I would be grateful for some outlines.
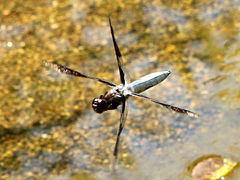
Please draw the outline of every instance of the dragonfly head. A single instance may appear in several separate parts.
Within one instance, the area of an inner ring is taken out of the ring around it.
[[[103,96],[100,96],[100,98],[94,98],[92,102],[92,107],[95,112],[100,113],[101,113],[107,110],[108,104],[109,104]]]

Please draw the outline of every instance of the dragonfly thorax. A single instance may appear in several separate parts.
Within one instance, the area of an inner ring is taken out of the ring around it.
[[[104,112],[105,111],[110,110],[117,109],[117,107],[121,104],[123,95],[115,89],[113,89],[107,92],[103,95],[102,95],[98,98],[94,98],[92,102],[92,107],[95,112],[100,113]]]

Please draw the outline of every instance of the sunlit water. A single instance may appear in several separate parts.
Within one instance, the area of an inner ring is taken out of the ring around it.
[[[119,1],[113,3],[104,1],[18,1],[0,2],[0,58],[1,62],[0,79],[0,133],[1,137],[0,154],[0,179],[24,179],[28,177],[39,179],[128,179],[191,180],[189,167],[193,161],[202,156],[214,154],[239,161],[240,101],[240,55],[240,34],[240,3],[236,0],[225,1],[221,0],[205,1],[159,1],[147,2],[131,1],[127,2]],[[65,76],[42,66],[42,61],[54,61],[93,76],[101,77],[119,83],[119,78],[107,18],[110,13],[120,48],[125,57],[124,63],[132,80],[156,71],[171,70],[171,75],[162,83],[143,94],[170,104],[189,109],[201,115],[197,119],[173,113],[150,102],[136,98],[130,98],[126,126],[122,134],[117,171],[112,170],[114,159],[112,153],[120,115],[119,110],[107,112],[100,115],[93,112],[91,105],[92,98],[102,95],[108,90],[106,86],[87,80]],[[227,178],[231,180],[239,179],[239,173],[237,169]]]

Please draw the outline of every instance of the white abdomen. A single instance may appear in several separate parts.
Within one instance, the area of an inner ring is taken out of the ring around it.
[[[136,93],[140,93],[158,84],[168,77],[168,76],[170,73],[170,71],[164,71],[160,72],[157,72],[149,74],[131,83],[127,85],[127,89],[128,89]]]

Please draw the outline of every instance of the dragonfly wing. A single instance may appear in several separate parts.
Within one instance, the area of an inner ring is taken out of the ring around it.
[[[112,37],[112,39],[114,47],[115,52],[118,65],[120,76],[121,83],[124,85],[126,84],[126,73],[124,69],[122,59],[122,55],[117,44],[117,42],[115,38],[114,32],[111,21],[110,17],[109,16],[109,21],[110,29]]]
[[[94,77],[89,76],[79,72],[71,69],[67,67],[56,63],[44,62],[44,65],[48,67],[50,67],[62,73],[63,73],[74,76],[85,78],[89,79],[96,80],[111,87],[115,87],[116,85],[113,83],[109,81],[102,79]]]
[[[160,101],[153,99],[144,95],[132,92],[131,92],[130,96],[133,96],[143,98],[149,100],[162,106],[168,109],[175,111],[175,112],[185,114],[191,117],[195,117],[195,118],[199,117],[199,115],[191,111],[181,108],[175,106],[160,102]]]
[[[118,131],[115,145],[113,154],[115,157],[116,159],[117,157],[119,148],[120,138],[122,132],[125,124],[127,113],[127,103],[126,98],[127,97],[123,96],[122,101],[122,106],[120,118],[119,128]]]

